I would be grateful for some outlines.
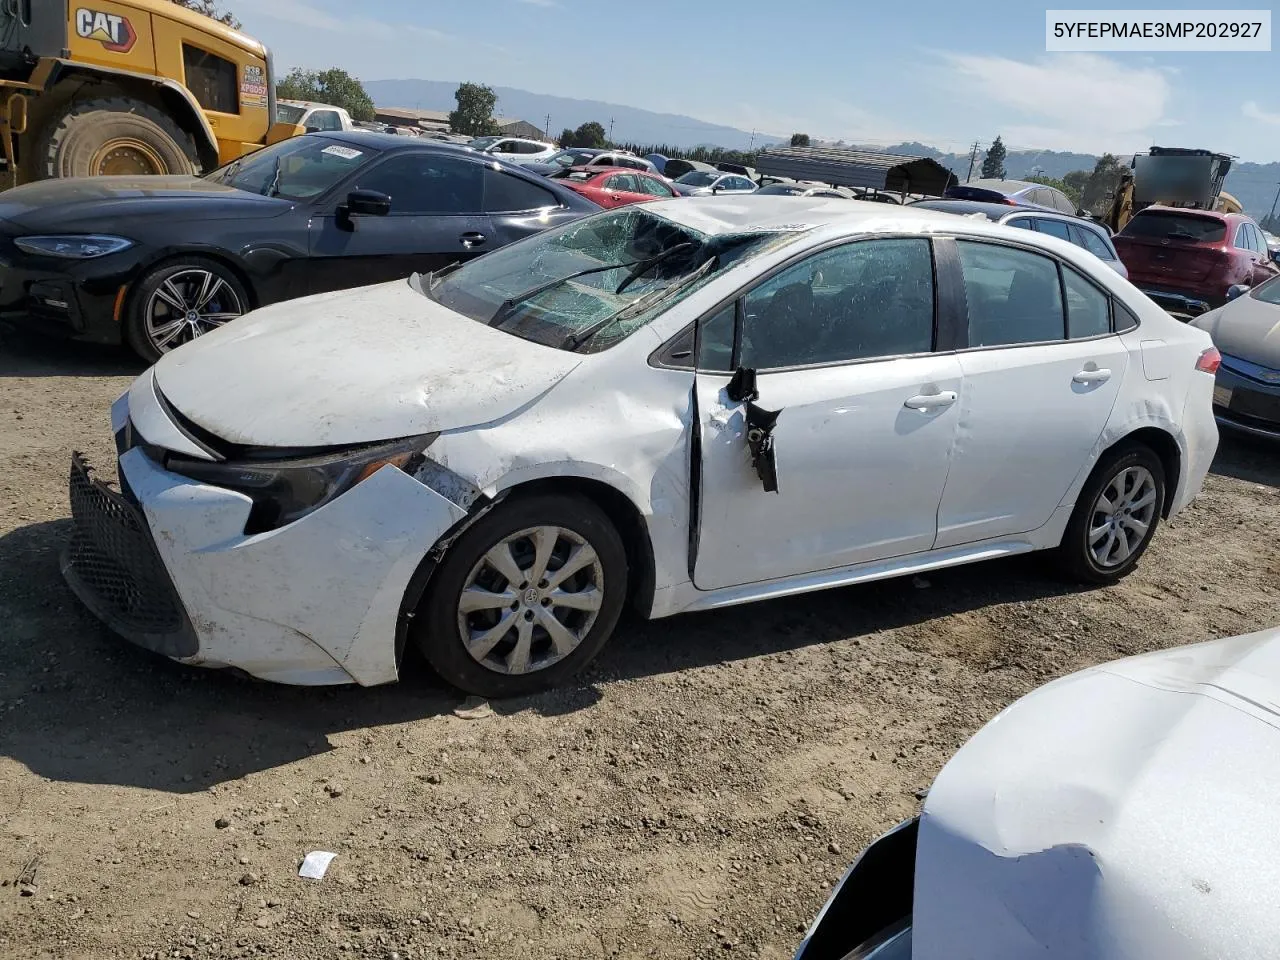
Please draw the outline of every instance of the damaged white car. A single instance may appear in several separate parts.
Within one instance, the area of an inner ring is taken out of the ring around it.
[[[255,312],[161,359],[113,407],[121,486],[117,493],[74,457],[70,490],[75,525],[63,571],[82,600],[123,637],[177,659],[295,684],[392,682],[409,639],[450,684],[487,697],[518,694],[557,682],[590,661],[609,637],[626,602],[652,618],[1054,548],[1070,575],[1105,584],[1130,572],[1161,522],[1196,496],[1218,443],[1210,404],[1218,359],[1207,334],[1176,322],[1090,254],[1051,237],[935,213],[815,198],[743,197],[660,203],[605,212],[494,252],[448,273],[282,303]]]
[[[1280,778],[1275,758],[1280,750],[1280,630],[1274,630],[1148,654],[1098,666],[1052,682],[1011,705],[969,740],[944,767],[928,793],[920,815],[872,843],[840,882],[803,942],[795,960],[1252,960],[1276,956],[1280,862],[1274,809]]]

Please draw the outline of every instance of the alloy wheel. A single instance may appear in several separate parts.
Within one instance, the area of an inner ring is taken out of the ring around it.
[[[244,307],[238,294],[226,280],[209,270],[193,267],[173,274],[164,279],[145,304],[145,331],[148,340],[158,352],[165,353],[244,314]]]
[[[1103,570],[1121,566],[1143,543],[1150,532],[1154,521],[1158,495],[1155,479],[1146,467],[1135,465],[1120,470],[1103,488],[1094,504],[1088,530],[1088,548],[1094,562]]]
[[[579,535],[563,527],[547,525],[523,529],[504,538],[485,553],[469,572],[457,601],[457,625],[464,646],[470,656],[487,669],[504,674],[527,674],[545,669],[569,656],[587,637],[595,623],[604,597],[603,565],[592,546]]]

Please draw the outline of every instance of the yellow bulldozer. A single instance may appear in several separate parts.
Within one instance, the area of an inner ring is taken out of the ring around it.
[[[303,132],[298,126],[275,123],[274,77],[270,52],[264,45],[212,19],[165,0],[0,0],[0,133],[8,185],[39,179],[73,176],[196,173],[206,171],[268,144]]]
[[[1233,213],[1242,212],[1242,207],[1236,198],[1221,189],[1235,157],[1206,150],[1152,146],[1147,154],[1136,154],[1129,169],[1124,172],[1116,189],[1110,197],[1109,209],[1101,219],[1117,234],[1138,211],[1154,204]]]

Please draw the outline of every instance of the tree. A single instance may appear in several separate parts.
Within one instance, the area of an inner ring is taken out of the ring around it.
[[[455,92],[457,108],[449,114],[449,124],[453,133],[477,137],[495,134],[498,130],[492,116],[498,99],[492,88],[486,85],[464,82],[459,85]]]
[[[562,131],[557,141],[562,148],[568,149],[576,146],[576,138],[574,130],[566,127]]]
[[[1056,179],[1041,175],[1026,176],[1027,181],[1048,186],[1058,190],[1068,197],[1078,209],[1081,192],[1063,179]]]
[[[808,147],[812,144],[809,135],[804,133],[793,133],[790,139],[790,145],[793,147]]]
[[[983,161],[981,169],[981,176],[985,179],[1005,179],[1006,171],[1004,164],[1007,155],[1007,151],[1000,136],[997,136],[989,148]]]
[[[574,146],[588,148],[605,148],[608,144],[605,128],[600,123],[592,121],[580,125],[573,134]]]
[[[220,10],[213,0],[171,0],[175,3],[188,9],[208,16],[235,29],[240,29],[241,24],[231,13]]]
[[[322,71],[309,71],[294,67],[288,75],[277,83],[277,95],[284,99],[313,101],[343,108],[356,120],[374,120],[375,106],[360,81],[350,76],[345,70],[334,68]]]
[[[1085,170],[1076,170],[1068,173],[1062,178],[1064,183],[1073,190],[1078,202],[1078,198],[1082,197],[1084,189],[1091,175],[1089,171]]]
[[[1099,216],[1106,212],[1112,196],[1119,186],[1122,175],[1126,169],[1115,156],[1105,152],[1098,160],[1082,191],[1080,205],[1084,209]]]

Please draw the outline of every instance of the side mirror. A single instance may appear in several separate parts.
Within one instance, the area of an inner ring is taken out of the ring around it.
[[[1280,249],[1276,249],[1274,250],[1270,250],[1269,253],[1270,259],[1277,264],[1280,265]]]
[[[322,128],[318,126],[311,125],[307,125],[304,129],[306,134],[309,134],[322,132]]]
[[[1236,299],[1249,291],[1250,287],[1245,284],[1235,284],[1228,288],[1226,295],[1227,302]]]
[[[378,191],[370,190],[355,190],[348,194],[346,205],[348,213],[352,215],[385,216],[391,212],[391,197]]]
[[[721,191],[722,187],[718,184],[712,186],[712,193],[717,194]]]

